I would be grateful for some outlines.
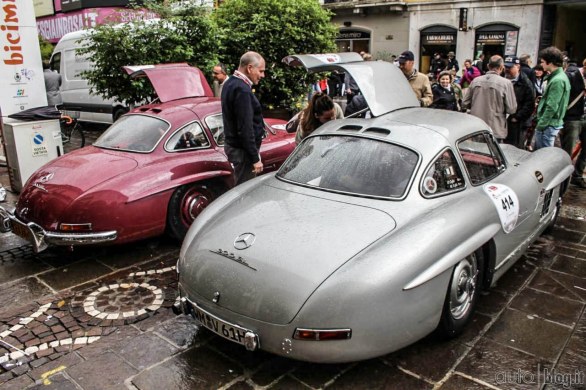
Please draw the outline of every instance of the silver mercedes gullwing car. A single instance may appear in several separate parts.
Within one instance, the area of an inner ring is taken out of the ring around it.
[[[560,206],[560,201],[573,168],[569,157],[561,148],[544,148],[532,153],[497,143],[486,123],[472,115],[420,107],[402,72],[391,63],[379,61],[363,62],[357,53],[324,55],[296,55],[283,59],[292,66],[304,66],[311,72],[342,70],[353,75],[368,104],[369,118],[336,120],[323,125],[300,144],[276,173],[262,176],[232,189],[215,201],[194,221],[182,245],[178,262],[180,307],[212,332],[253,351],[258,349],[299,360],[330,363],[355,361],[387,354],[412,343],[435,331],[450,338],[459,334],[472,317],[481,288],[489,288],[506,272],[540,234],[554,225]]]

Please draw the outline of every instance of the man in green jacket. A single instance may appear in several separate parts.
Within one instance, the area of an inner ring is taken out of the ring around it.
[[[563,120],[568,106],[570,90],[570,84],[567,76],[563,70],[563,55],[561,51],[554,47],[549,47],[542,50],[539,54],[540,62],[546,72],[550,73],[545,79],[547,84],[537,109],[537,122],[535,134],[535,150],[544,147],[553,147],[556,136],[563,127]]]

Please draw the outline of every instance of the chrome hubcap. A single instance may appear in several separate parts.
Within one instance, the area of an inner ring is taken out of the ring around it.
[[[190,200],[188,204],[188,212],[191,219],[194,220],[203,210],[207,205],[209,202],[207,198],[203,195],[197,195]]]
[[[450,288],[450,310],[453,318],[457,320],[463,318],[470,311],[476,288],[478,274],[477,263],[475,255],[470,255],[465,259],[458,263],[455,269]]]

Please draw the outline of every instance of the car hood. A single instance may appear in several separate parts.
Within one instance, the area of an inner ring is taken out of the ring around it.
[[[216,304],[234,312],[269,323],[284,324],[291,322],[306,300],[331,274],[365,248],[395,228],[395,220],[383,211],[317,196],[306,193],[298,193],[261,184],[225,207],[198,231],[186,251],[180,267],[182,285],[190,296],[195,296],[209,304],[216,294],[221,297]],[[235,246],[245,246],[251,244],[247,249],[238,250]]]
[[[48,222],[58,219],[61,213],[66,209],[80,196],[97,186],[117,176],[135,169],[138,165],[136,160],[119,152],[104,150],[90,146],[69,153],[52,161],[35,172],[27,182],[19,198],[16,211],[20,217],[27,221],[33,221],[48,229]]]
[[[296,67],[303,66],[310,72],[341,71],[349,73],[356,82],[370,109],[372,116],[376,117],[399,109],[413,107],[420,107],[419,102],[405,76],[397,66],[387,61],[363,61],[361,56],[357,53],[339,53],[335,54],[311,54],[286,56],[282,61],[288,65]]]

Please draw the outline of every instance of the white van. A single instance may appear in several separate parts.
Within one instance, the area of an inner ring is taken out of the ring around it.
[[[98,95],[91,94],[88,81],[82,77],[80,73],[91,68],[92,64],[87,58],[76,53],[77,49],[83,47],[84,43],[83,38],[89,33],[86,29],[65,34],[56,45],[50,60],[51,68],[61,74],[62,79],[61,92],[63,103],[62,111],[66,114],[76,118],[81,121],[111,124],[123,114],[128,111],[128,107],[113,99],[107,100]]]

